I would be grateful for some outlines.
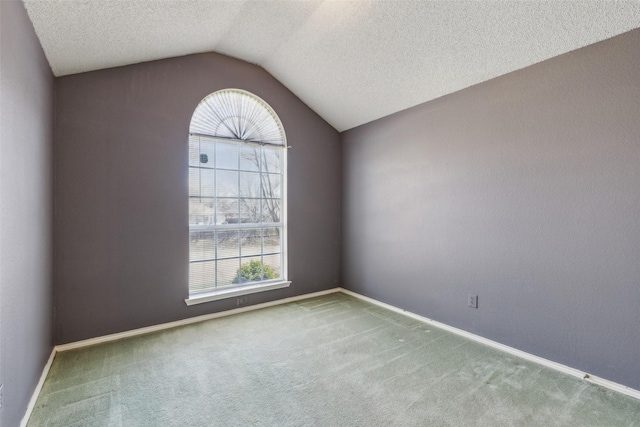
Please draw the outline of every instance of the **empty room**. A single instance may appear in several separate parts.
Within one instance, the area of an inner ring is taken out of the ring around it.
[[[1,0],[0,9],[0,426],[640,426],[640,1],[433,1]]]

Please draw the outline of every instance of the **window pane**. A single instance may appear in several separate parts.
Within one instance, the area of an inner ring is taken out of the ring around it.
[[[260,257],[252,257],[250,258],[243,258],[241,261],[241,265],[239,277],[239,283],[255,282],[263,280],[264,274],[262,262]]]
[[[195,166],[195,167],[199,166],[199,137],[190,136],[188,145],[189,147],[189,166]]]
[[[239,176],[237,171],[226,171],[216,170],[217,186],[217,197],[238,197],[238,176]]]
[[[262,199],[262,210],[263,222],[267,223],[274,222],[280,222],[280,206],[281,204],[279,199]]]
[[[191,136],[189,139],[189,166],[208,168],[214,168],[215,166],[214,162],[215,150],[215,142],[213,139]]]
[[[211,260],[215,259],[215,241],[214,236],[215,232],[211,230],[199,231],[190,232],[190,261],[201,260]]]
[[[200,195],[203,197],[215,197],[215,186],[214,188],[215,180],[215,170],[211,169],[200,169]]]
[[[240,215],[242,223],[260,223],[261,219],[260,204],[260,199],[244,199],[240,199]]]
[[[240,255],[239,250],[239,242],[238,238],[239,232],[238,230],[217,230],[217,258],[220,259],[220,258],[237,257]]]
[[[272,279],[277,279],[281,278],[281,254],[276,254],[274,255],[266,255],[263,257],[263,261],[265,268],[265,281],[266,279],[266,273],[269,272]]]
[[[214,210],[214,198],[189,198],[189,225],[205,225],[214,224],[215,219]]]
[[[218,141],[216,144],[216,157],[215,162],[216,168],[238,170],[238,147],[236,143],[227,143]]]
[[[247,171],[260,171],[260,160],[261,156],[260,153],[261,149],[259,146],[251,145],[244,145],[240,147],[240,169]]]
[[[200,196],[200,169],[191,167],[189,169],[189,196]]]
[[[281,198],[281,176],[276,174],[262,174],[262,188],[263,192],[262,197],[269,198]]]
[[[209,168],[213,169],[215,166],[214,158],[215,160],[215,141],[211,139],[205,138],[200,138],[200,144],[198,160],[198,166],[205,168]]]
[[[259,255],[261,254],[262,242],[262,229],[245,229],[241,231],[241,256]]]
[[[282,171],[282,165],[281,152],[282,148],[271,147],[265,146],[263,149],[263,156],[262,171],[264,172],[280,174]]]
[[[215,285],[215,261],[211,261],[209,262],[194,262],[189,264],[189,282],[191,290],[201,290],[214,287]]]
[[[205,169],[190,167],[189,170],[189,196],[214,197],[214,187],[215,171],[210,169]]]
[[[261,197],[261,189],[260,174],[251,172],[240,172],[240,197],[246,197],[257,198]]]
[[[270,253],[278,253],[282,251],[281,244],[281,227],[271,227],[269,228],[265,228],[263,232],[263,240],[264,250],[263,248],[265,254]]]
[[[217,198],[216,201],[217,201],[216,224],[238,224],[239,207],[237,198]]]
[[[234,259],[221,260],[217,261],[218,286],[226,286],[239,283],[238,280],[237,275],[239,268],[239,258],[232,258]]]

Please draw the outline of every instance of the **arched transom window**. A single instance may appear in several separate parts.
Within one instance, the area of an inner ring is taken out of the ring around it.
[[[245,91],[234,89],[227,89],[210,94],[199,103],[192,116],[189,133],[189,289],[190,297],[187,303],[207,301],[287,286],[286,275],[286,230],[285,225],[286,203],[286,138],[281,122],[271,107],[258,97]]]

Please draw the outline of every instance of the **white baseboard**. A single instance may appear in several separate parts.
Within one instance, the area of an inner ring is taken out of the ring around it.
[[[572,376],[579,378],[640,400],[640,391],[631,388],[537,356],[448,325],[376,300],[343,288],[331,289],[234,309],[132,330],[55,346],[43,370],[42,374],[30,400],[25,414],[19,427],[26,427],[37,400],[57,352],[60,352],[149,333],[195,323],[283,304],[325,295],[340,292],[407,316],[433,326],[453,333],[524,359]]]
[[[161,324],[103,336],[79,341],[55,346],[55,351],[64,351],[116,340],[186,325],[246,312],[297,301],[334,293],[339,292],[341,288],[334,288],[332,289],[295,296],[254,305],[246,306],[224,311],[180,320]]]
[[[568,366],[540,357],[474,334],[396,307],[365,296],[343,288],[339,288],[340,292],[407,316],[433,326],[453,333],[524,359],[572,376],[573,376],[640,400],[640,391],[609,380],[604,379]]]
[[[24,416],[21,421],[20,427],[26,427],[32,412],[35,406],[38,397],[41,391],[54,359],[55,358],[56,350],[54,346],[47,362],[44,367],[42,373],[34,391],[30,400],[28,404],[27,409]]]

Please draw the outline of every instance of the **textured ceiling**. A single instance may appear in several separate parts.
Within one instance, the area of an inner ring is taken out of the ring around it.
[[[193,1],[187,0],[123,1],[25,0],[26,7],[54,74],[58,76],[194,53],[216,51],[262,66],[337,129],[342,131],[566,52],[640,27],[640,1],[355,1]]]

